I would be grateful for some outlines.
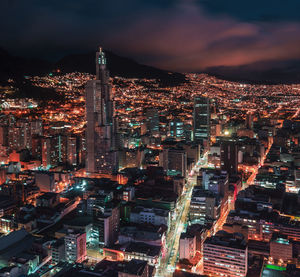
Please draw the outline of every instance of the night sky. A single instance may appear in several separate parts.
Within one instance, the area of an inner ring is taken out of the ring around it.
[[[163,68],[180,71],[199,71],[209,67],[220,66],[234,66],[266,61],[274,63],[290,60],[300,60],[300,0],[168,0],[25,0],[2,0],[0,5],[1,11],[1,39],[0,46],[14,54],[30,57],[37,57],[54,60],[71,53],[78,53],[94,50],[100,44],[118,54],[132,58],[140,62]]]

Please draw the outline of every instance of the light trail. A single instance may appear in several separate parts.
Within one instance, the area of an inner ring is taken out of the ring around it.
[[[199,160],[190,172],[188,176],[186,184],[182,194],[179,198],[177,202],[175,211],[176,215],[176,219],[171,221],[171,224],[166,236],[166,247],[167,251],[165,255],[159,257],[158,267],[157,265],[155,277],[165,277],[172,276],[175,269],[175,265],[177,260],[177,253],[178,255],[180,236],[184,229],[184,225],[187,219],[193,189],[196,183],[196,177],[200,168],[205,166],[207,163],[207,159],[208,151]]]

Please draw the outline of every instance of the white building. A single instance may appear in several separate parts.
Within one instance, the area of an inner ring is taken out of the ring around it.
[[[242,234],[237,233],[233,234],[230,234],[224,231],[219,231],[216,235],[206,239],[204,243],[203,251],[203,255],[204,275],[220,276],[241,277],[247,275],[248,259],[248,249],[245,241]]]
[[[195,256],[196,250],[196,236],[193,236],[186,233],[182,233],[180,238],[179,247],[179,259],[187,259],[189,260]]]
[[[164,225],[168,226],[170,219],[170,215],[169,211],[161,209],[153,208],[147,208],[139,206],[137,207],[131,211],[130,217],[130,221],[134,223],[137,223],[141,224],[146,223],[150,223],[154,225]]]
[[[72,231],[74,230],[68,230],[69,232],[65,237],[65,256],[67,261],[72,262],[78,262],[78,263],[82,262],[86,259],[87,255],[86,246],[86,233],[76,233]]]

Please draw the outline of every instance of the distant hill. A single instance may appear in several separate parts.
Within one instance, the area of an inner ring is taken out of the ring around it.
[[[107,60],[107,65],[111,76],[116,76],[130,78],[139,78],[158,79],[167,84],[173,85],[184,82],[185,78],[183,74],[178,73],[170,72],[153,67],[137,63],[137,62],[131,59],[119,56],[109,51],[105,51]],[[77,71],[81,72],[85,72],[95,74],[95,52],[89,52],[91,53],[71,55],[66,56],[57,62],[55,66],[65,73]]]
[[[39,59],[30,59],[12,55],[4,49],[0,48],[0,83],[5,82],[8,78],[12,78],[18,81],[22,81],[25,75],[44,75],[58,68],[64,73],[77,71],[78,72],[85,72],[95,74],[95,52],[79,54],[68,55],[56,62],[51,62]],[[293,83],[300,83],[300,60],[290,60],[281,62],[275,61],[266,61],[240,66],[227,66],[211,67],[200,73],[206,73],[225,80],[240,81],[251,83],[270,84],[284,83],[288,84]],[[180,73],[170,72],[153,67],[141,64],[131,59],[119,56],[109,51],[105,51],[106,53],[108,66],[111,76],[115,76],[131,78],[138,78],[159,79],[162,85],[177,85],[186,81],[184,75]]]
[[[0,48],[0,82],[5,82],[9,78],[13,78],[18,80],[23,79],[24,75],[42,75],[47,73],[51,71],[53,65],[49,62],[43,60],[37,59],[29,59],[21,57],[14,56],[9,53],[4,49]]]
[[[241,81],[249,83],[268,84],[285,84],[300,83],[300,60],[288,60],[286,61],[265,61],[239,66],[227,66],[213,67],[209,68],[204,72],[210,75],[213,75],[219,78],[232,81]]]
[[[84,54],[67,55],[55,63],[37,59],[29,59],[12,55],[3,49],[0,48],[0,81],[5,81],[9,78],[20,79],[27,75],[44,75],[58,68],[60,69],[62,73],[75,72],[73,71],[95,74],[95,52],[92,52]],[[116,55],[109,51],[105,51],[106,53],[108,66],[111,76],[115,76],[133,78],[138,78],[159,79],[163,83],[167,85],[176,85],[185,81],[185,77],[183,74],[171,72],[140,64],[131,59],[126,58]]]

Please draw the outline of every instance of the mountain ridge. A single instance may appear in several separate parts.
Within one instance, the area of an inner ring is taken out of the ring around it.
[[[73,54],[67,55],[55,62],[51,62],[40,59],[26,58],[12,55],[7,51],[0,47],[0,82],[5,83],[7,79],[12,78],[18,82],[22,81],[25,75],[45,75],[59,68],[62,73],[75,72],[73,71],[95,74],[95,52],[90,52],[78,54]],[[235,66],[221,66],[211,67],[199,72],[208,74],[224,80],[256,84],[285,84],[300,83],[300,60],[288,60],[286,61],[263,61],[250,64]],[[111,52],[106,50],[108,68],[112,77],[116,76],[128,78],[137,78],[158,79],[162,86],[175,86],[180,84],[186,82],[184,74],[160,69],[139,63],[132,59],[120,56]]]
[[[22,80],[25,75],[44,75],[58,69],[63,73],[76,72],[74,71],[95,74],[95,52],[91,52],[80,54],[73,54],[64,56],[64,57],[56,62],[51,62],[38,59],[29,59],[11,55],[10,53],[2,48],[0,48],[0,81],[4,82],[11,78],[18,80]],[[116,76],[130,78],[139,78],[158,79],[163,85],[176,85],[186,81],[184,74],[159,69],[151,66],[141,64],[131,59],[119,56],[109,51],[105,51],[107,58],[107,65],[112,77]]]

